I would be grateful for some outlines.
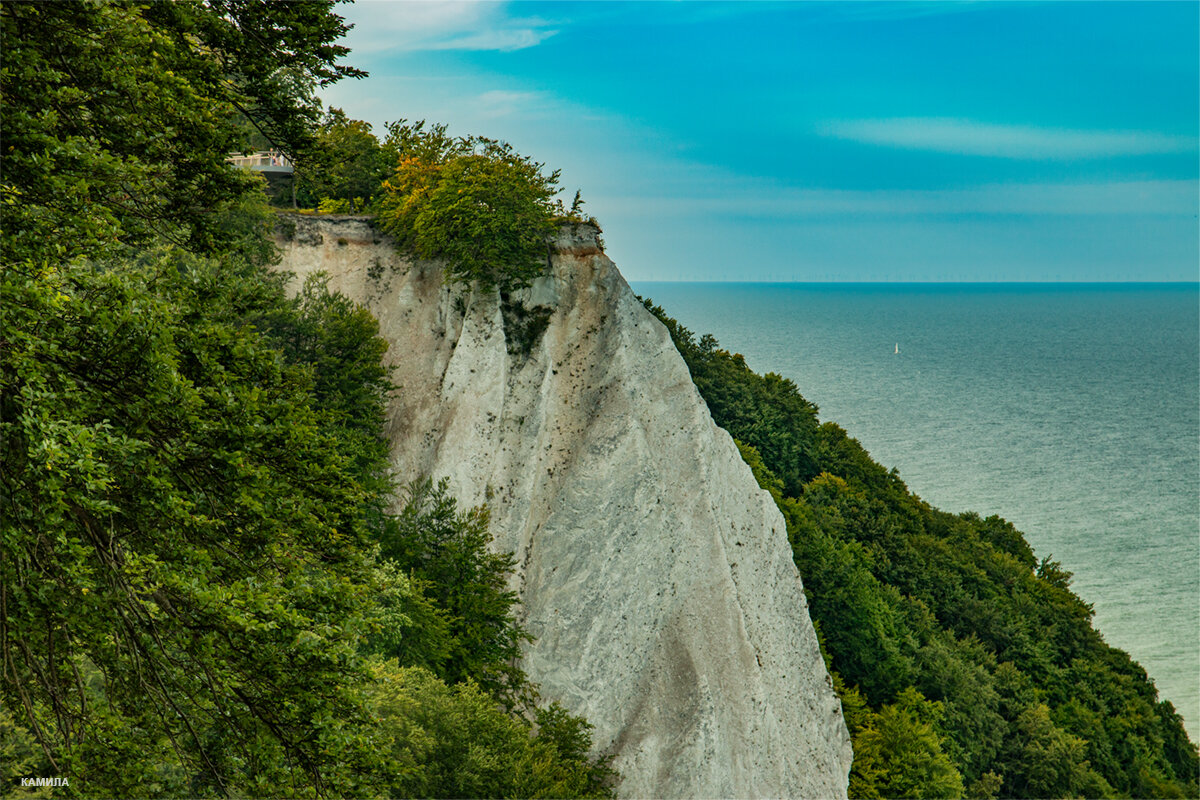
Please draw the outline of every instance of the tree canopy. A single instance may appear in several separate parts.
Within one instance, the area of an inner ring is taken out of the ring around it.
[[[335,42],[348,28],[333,11],[334,0],[282,3],[217,0],[205,3],[72,1],[55,3],[7,2],[0,6],[0,29],[5,51],[0,77],[5,106],[0,121],[0,137],[4,142],[4,169],[0,179],[0,224],[5,255],[54,262],[122,244],[142,244],[158,238],[187,244],[190,249],[210,251],[220,243],[209,213],[244,193],[249,177],[224,163],[228,154],[245,148],[251,132],[258,131],[301,162],[316,142],[313,126],[320,109],[310,95],[313,87],[365,74],[338,62],[349,51]]]
[[[384,181],[395,167],[396,159],[393,149],[383,146],[372,132],[370,124],[363,121],[349,118],[341,109],[331,108],[326,113],[317,134],[317,149],[297,175],[299,203],[319,210],[340,213],[363,213],[371,210]]]
[[[816,411],[788,380],[751,373],[740,356],[721,349],[713,338],[694,335],[647,300],[647,308],[664,322],[716,421],[733,435],[761,487],[770,492],[783,514],[812,615],[844,707],[856,754],[850,785],[851,797],[1173,797],[1196,796],[1200,759],[1171,703],[1160,700],[1146,673],[1123,652],[1108,646],[1091,624],[1091,609],[1070,590],[1070,573],[1048,558],[1038,560],[1020,532],[1001,518],[944,514],[911,494],[895,472],[884,469],[838,425],[818,422]]]
[[[138,263],[84,265],[3,282],[6,323],[2,437],[6,508],[1,590],[4,603],[5,695],[43,744],[47,764],[57,773],[82,775],[118,794],[138,794],[165,779],[151,775],[157,764],[174,764],[191,782],[163,789],[183,793],[208,787],[225,795],[252,773],[263,792],[283,792],[299,770],[315,792],[346,781],[367,756],[355,732],[368,718],[353,689],[366,679],[355,647],[367,621],[373,584],[362,490],[312,399],[312,373],[280,354],[231,312],[271,298],[253,279],[236,281],[230,268],[178,252],[144,254]]]
[[[289,297],[269,236],[274,222],[258,181],[225,163],[252,136],[264,136],[297,159],[315,157],[322,133],[311,87],[362,73],[338,63],[345,26],[330,2],[77,2],[0,5],[5,55],[0,74],[4,99],[0,310],[0,794],[7,796],[24,776],[60,776],[78,796],[377,796],[387,792],[496,795],[518,788],[556,796],[611,796],[607,761],[591,757],[587,723],[556,708],[535,707],[536,690],[510,661],[516,645],[476,654],[472,643],[521,641],[504,587],[510,562],[485,552],[486,514],[478,510],[435,518],[395,519],[382,423],[391,386],[374,317],[314,280]],[[437,568],[442,552],[476,582],[463,591]],[[469,782],[454,784],[456,760],[466,750],[480,768]],[[460,731],[423,717],[429,702],[448,718],[472,721]],[[509,687],[520,687],[520,714],[505,711]],[[415,706],[393,703],[398,692],[419,698]]]
[[[562,208],[555,200],[559,173],[544,174],[543,165],[517,153],[509,144],[479,137],[448,138],[442,125],[425,130],[422,122],[410,125],[402,121],[392,126],[387,143],[399,156],[399,165],[384,184],[376,218],[383,229],[394,235],[401,246],[411,248],[419,257],[444,259],[449,279],[467,282],[478,281],[481,287],[507,289],[526,285],[545,270],[549,257],[547,239]]]

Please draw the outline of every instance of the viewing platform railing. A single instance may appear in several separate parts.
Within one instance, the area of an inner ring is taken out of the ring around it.
[[[253,171],[291,173],[293,172],[293,165],[287,157],[276,151],[259,151],[250,155],[240,154],[232,155],[226,160],[235,166]]]

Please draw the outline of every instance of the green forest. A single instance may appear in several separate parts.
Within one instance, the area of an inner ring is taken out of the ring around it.
[[[447,278],[504,293],[542,273],[557,223],[584,220],[579,194],[568,208],[557,200],[559,175],[493,138],[449,136],[444,125],[397,120],[382,134],[315,99],[320,87],[365,76],[347,63],[336,2],[77,2],[1,4],[0,357],[0,795],[15,797],[613,797],[617,773],[593,752],[589,723],[544,700],[516,664],[526,633],[507,585],[513,557],[490,552],[487,508],[462,508],[442,484],[425,479],[395,486],[382,433],[391,384],[376,320],[316,278],[290,296],[272,240],[278,207],[375,215],[375,224],[415,256],[444,260]],[[850,797],[1197,797],[1198,756],[1176,713],[1127,654],[1106,646],[1061,564],[1036,558],[1021,534],[1002,519],[940,513],[920,500],[778,375],[757,375],[710,337],[697,337],[646,301],[669,330],[716,422],[732,434],[759,483],[779,505],[855,748]],[[228,165],[228,155],[271,145],[296,163],[294,181],[284,189]],[[63,776],[69,785],[21,787],[29,776]]]
[[[381,430],[391,383],[381,361],[386,347],[370,314],[312,280],[293,298],[273,267],[275,218],[260,180],[227,164],[226,157],[268,139],[316,176],[333,170],[330,128],[312,94],[321,85],[362,74],[342,63],[344,25],[330,2],[276,3],[212,0],[206,3],[3,3],[2,276],[0,283],[0,482],[3,486],[0,561],[0,794],[7,797],[608,797],[614,777],[606,759],[592,757],[588,723],[546,703],[515,663],[524,640],[507,583],[512,558],[490,553],[487,510],[460,508],[441,484],[392,485]],[[486,162],[528,163],[493,143]],[[30,777],[63,779],[58,786],[21,786]]]
[[[1001,518],[941,513],[909,492],[897,473],[881,466],[837,424],[818,422],[817,408],[802,397],[794,383],[775,374],[758,375],[709,335],[697,337],[647,299],[646,307],[666,325],[715,421],[732,435],[762,488],[768,490],[783,514],[814,622],[850,728],[855,756],[849,784],[851,798],[927,797],[931,798],[1196,797],[1200,761],[1171,703],[1160,700],[1145,671],[1122,651],[1108,646],[1091,624],[1091,608],[1070,591],[1070,573],[1052,559],[1037,559],[1021,533]]]

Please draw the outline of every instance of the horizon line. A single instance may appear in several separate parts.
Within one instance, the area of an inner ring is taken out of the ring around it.
[[[1189,286],[1200,287],[1200,279],[1194,280],[854,280],[850,279],[842,280],[735,280],[641,279],[627,278],[628,283],[735,284],[752,284],[771,285],[794,284],[849,285],[1033,285],[1053,286],[1064,285],[1089,286]]]

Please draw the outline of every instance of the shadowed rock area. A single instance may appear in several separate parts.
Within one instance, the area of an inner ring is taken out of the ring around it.
[[[517,554],[515,582],[527,628],[537,639],[525,649],[524,668],[545,696],[592,722],[597,749],[615,754],[623,797],[845,797],[851,751],[840,708],[821,658],[782,520],[769,495],[759,489],[728,434],[714,424],[665,328],[644,309],[602,249],[594,226],[564,226],[556,240],[551,275],[508,297],[443,284],[438,263],[408,261],[362,217],[285,217],[278,242],[284,254],[281,268],[302,277],[323,269],[332,288],[368,306],[379,320],[399,390],[388,415],[393,464],[401,482],[423,475],[450,478],[450,488],[463,505],[489,504],[496,549]]]

